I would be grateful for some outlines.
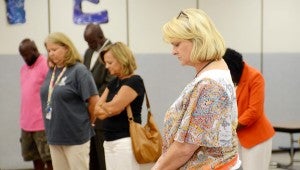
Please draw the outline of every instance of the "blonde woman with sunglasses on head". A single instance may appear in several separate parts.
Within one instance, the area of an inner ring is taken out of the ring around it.
[[[192,66],[195,70],[195,77],[184,89],[180,95],[167,111],[164,119],[163,140],[163,153],[152,169],[153,170],[167,170],[182,169],[208,170],[212,169],[227,170],[238,169],[240,165],[238,154],[238,140],[236,132],[237,123],[237,109],[234,85],[231,79],[230,72],[226,64],[222,58],[226,48],[222,37],[206,13],[199,9],[185,9],[162,27],[164,40],[173,46],[172,54],[175,55],[183,66]]]

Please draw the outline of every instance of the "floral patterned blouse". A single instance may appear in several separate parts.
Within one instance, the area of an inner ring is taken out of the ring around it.
[[[184,142],[192,144],[198,145],[199,147],[194,154],[180,169],[214,169],[227,163],[236,157],[238,150],[238,140],[236,132],[237,122],[237,109],[235,91],[231,78],[229,70],[210,70],[203,73],[197,77],[185,87],[178,99],[173,103],[166,113],[164,121],[163,138],[163,153],[165,153],[174,141],[182,143]]]

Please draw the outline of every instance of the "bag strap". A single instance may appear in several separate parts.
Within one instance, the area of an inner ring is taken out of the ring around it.
[[[150,104],[146,90],[145,88],[145,94],[146,102],[147,110],[149,113],[151,109],[150,108]]]
[[[133,116],[132,111],[130,104],[126,107],[126,108],[128,119],[129,121],[133,120]]]
[[[148,117],[147,115],[148,120],[151,114],[151,111],[150,104],[146,90],[145,88],[145,93],[146,103],[148,115]],[[133,120],[133,115],[132,110],[130,104],[126,107],[127,114],[129,121],[132,120]]]

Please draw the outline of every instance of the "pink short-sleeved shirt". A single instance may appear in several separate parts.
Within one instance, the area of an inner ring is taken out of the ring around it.
[[[40,95],[40,88],[47,74],[48,70],[47,60],[44,56],[40,55],[36,61],[31,67],[25,64],[21,67],[20,74],[21,96],[20,119],[20,126],[22,130],[29,131],[37,131],[44,130],[44,124],[42,116],[42,111]]]

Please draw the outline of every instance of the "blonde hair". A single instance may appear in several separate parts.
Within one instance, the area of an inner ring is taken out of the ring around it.
[[[64,34],[60,32],[55,32],[50,34],[49,34],[45,40],[44,44],[47,49],[47,43],[53,43],[67,48],[68,50],[68,51],[65,55],[64,61],[64,65],[68,67],[73,65],[77,63],[75,62],[81,62],[82,64],[82,60],[81,56],[78,51],[75,47],[71,40]],[[49,65],[50,67],[54,67],[54,64],[53,66]]]
[[[190,58],[192,62],[205,61],[220,60],[225,53],[226,48],[224,40],[222,36],[218,31],[209,17],[205,12],[199,9],[190,8],[181,11],[178,16],[173,18],[164,25],[162,29],[163,33],[163,37],[166,42],[171,43],[176,40],[188,40],[192,42],[193,46]]]
[[[121,64],[122,68],[122,75],[125,76],[132,74],[137,68],[137,67],[134,56],[132,52],[127,45],[121,42],[116,42],[116,43],[109,45],[102,50],[101,54],[101,58],[104,63],[104,54],[110,51],[116,60]]]

